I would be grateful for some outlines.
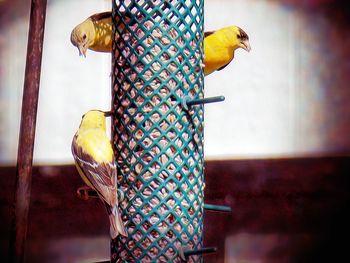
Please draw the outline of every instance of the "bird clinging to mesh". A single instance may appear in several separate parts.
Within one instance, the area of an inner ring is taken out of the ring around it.
[[[110,52],[112,44],[112,25],[111,12],[104,12],[102,13],[94,14],[78,25],[74,28],[71,34],[71,41],[73,45],[77,47],[79,51],[79,55],[86,56],[87,49],[103,52]]]
[[[234,51],[239,48],[242,48],[248,52],[251,50],[249,39],[248,35],[240,28],[236,26],[231,26],[216,30],[218,31],[205,32],[204,43],[204,74],[208,75],[217,70],[221,70],[227,66],[231,62],[234,57]]]
[[[96,191],[99,197],[105,205],[109,216],[110,224],[110,234],[113,239],[120,235],[127,236],[127,233],[124,227],[123,222],[120,216],[118,208],[117,171],[116,165],[114,161],[114,156],[111,142],[110,141],[106,134],[106,129],[105,116],[107,116],[111,113],[97,110],[91,110],[84,115],[78,130],[75,135],[72,142],[72,152],[77,169],[84,182],[90,187]]]

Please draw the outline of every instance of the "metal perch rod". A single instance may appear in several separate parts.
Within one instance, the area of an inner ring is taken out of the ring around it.
[[[223,96],[219,96],[211,97],[200,99],[194,99],[189,96],[184,96],[182,102],[182,106],[185,110],[189,110],[190,107],[194,105],[204,104],[220,102],[225,100],[225,97]]]
[[[179,253],[182,260],[186,262],[188,258],[188,257],[196,255],[203,255],[207,254],[216,253],[217,249],[216,247],[204,247],[199,249],[189,250],[185,247],[180,247],[179,249]]]
[[[232,211],[231,207],[227,206],[218,205],[208,204],[204,204],[204,209],[207,210],[215,211],[224,212],[232,212]]]

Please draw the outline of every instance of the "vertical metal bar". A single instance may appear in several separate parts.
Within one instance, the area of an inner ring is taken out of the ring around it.
[[[26,239],[28,222],[28,215],[30,200],[32,172],[32,166],[35,131],[40,78],[45,21],[47,0],[32,0],[31,7],[26,63],[22,105],[21,119],[19,141],[17,158],[16,187],[10,242],[10,247],[9,256],[10,262],[24,262],[25,243]]]

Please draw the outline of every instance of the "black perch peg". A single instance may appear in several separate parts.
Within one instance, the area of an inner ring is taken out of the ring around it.
[[[209,204],[204,204],[204,209],[206,210],[222,212],[226,212],[228,213],[232,212],[232,208],[228,206],[217,205]]]
[[[187,258],[191,256],[198,255],[202,255],[207,254],[216,253],[217,249],[216,247],[210,247],[197,249],[191,250],[189,250],[185,247],[180,247],[179,252],[180,258],[184,261],[186,261]]]
[[[189,96],[184,96],[182,102],[181,101],[182,106],[185,110],[189,110],[190,107],[194,105],[202,104],[206,104],[211,103],[220,102],[225,100],[225,97],[223,96],[219,96],[211,97],[200,99],[194,99]]]

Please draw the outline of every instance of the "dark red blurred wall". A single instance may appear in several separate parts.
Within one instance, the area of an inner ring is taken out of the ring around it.
[[[230,205],[233,209],[232,214],[208,212],[205,213],[204,243],[208,246],[218,246],[218,254],[211,256],[207,256],[205,262],[224,262],[224,256],[234,255],[234,260],[246,260],[243,262],[303,262],[335,262],[346,255],[346,244],[341,241],[349,236],[349,217],[346,212],[349,206],[350,194],[350,157],[325,157],[323,158],[308,158],[232,161],[207,161],[205,172],[206,181],[205,198],[207,203]],[[97,199],[83,201],[77,198],[76,189],[83,184],[73,165],[34,168],[32,197],[31,201],[27,256],[28,262],[65,262],[64,249],[55,248],[55,255],[51,254],[52,246],[62,244],[62,238],[71,246],[69,252],[81,256],[86,247],[95,244],[94,249],[100,249],[104,255],[108,254],[108,242],[101,242],[101,236],[108,240],[108,221],[103,207]],[[0,226],[1,258],[7,258],[8,237],[10,220],[9,215],[13,193],[15,167],[1,167],[0,172],[0,184],[2,188],[0,195],[0,215],[3,222]],[[70,242],[80,238],[84,238],[84,242]]]

